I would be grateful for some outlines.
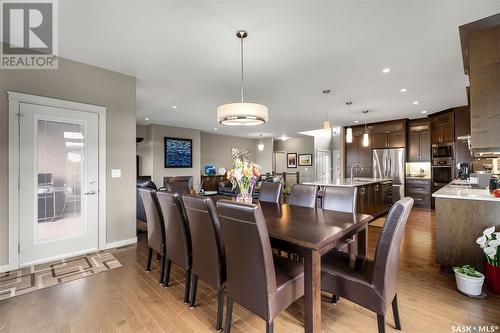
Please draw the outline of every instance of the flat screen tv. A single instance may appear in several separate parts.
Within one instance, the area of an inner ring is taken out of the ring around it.
[[[165,168],[192,168],[192,140],[179,138],[165,137],[164,140],[164,160]]]

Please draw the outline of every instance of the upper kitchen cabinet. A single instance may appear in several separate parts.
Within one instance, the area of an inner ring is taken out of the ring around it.
[[[354,163],[359,162],[363,166],[364,170],[357,173],[356,176],[365,177],[371,177],[372,153],[370,129],[371,128],[367,127],[368,132],[370,136],[370,143],[367,147],[363,146],[363,135],[365,132],[365,126],[352,126],[353,135],[353,139],[352,143],[345,143],[345,164],[346,176],[350,178],[350,168]]]
[[[435,115],[429,116],[431,120],[431,144],[437,144],[446,143],[455,141],[454,132],[454,116],[453,109],[451,109]]]
[[[401,148],[406,147],[406,119],[401,119],[403,120],[399,120],[377,123],[370,125],[372,137],[372,149],[397,148]]]
[[[464,69],[465,74],[469,74],[470,94],[471,140],[472,148],[475,153],[500,151],[500,81],[500,13],[459,27]]]
[[[408,141],[408,162],[427,162],[431,160],[431,144],[430,123],[428,118],[412,120],[408,123]]]

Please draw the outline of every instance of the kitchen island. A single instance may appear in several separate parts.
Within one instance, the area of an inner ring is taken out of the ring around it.
[[[481,236],[483,231],[488,227],[494,225],[500,230],[500,198],[496,198],[485,189],[475,189],[465,186],[458,186],[449,184],[432,194],[435,200],[436,224],[436,260],[441,264],[448,267],[458,266],[466,264],[471,264],[480,271],[484,273],[485,256],[482,250],[476,243],[476,239]]]
[[[356,177],[351,180],[350,178],[338,179],[336,181],[327,183],[317,182],[308,182],[303,184],[320,186],[323,190],[326,187],[357,187],[357,213],[368,214],[376,217],[387,213],[392,203],[392,179],[388,178],[364,178]],[[320,191],[320,196],[323,191]]]

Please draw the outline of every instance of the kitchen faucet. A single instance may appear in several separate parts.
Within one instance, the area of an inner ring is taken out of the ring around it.
[[[356,170],[360,169],[360,171],[363,171],[364,169],[362,165],[358,162],[354,163],[351,167],[351,184],[353,181],[353,171],[354,167],[357,167]]]

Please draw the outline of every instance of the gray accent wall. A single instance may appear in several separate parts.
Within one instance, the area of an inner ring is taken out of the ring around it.
[[[8,101],[7,90],[103,106],[107,106],[107,198],[107,243],[129,239],[135,237],[136,232],[135,207],[135,164],[136,104],[136,79],[130,76],[69,60],[59,58],[59,70],[0,70],[0,265],[8,264]],[[111,178],[110,174],[112,169],[118,168],[122,170],[122,178]]]
[[[230,169],[232,164],[232,148],[238,148],[247,149],[249,152],[249,159],[257,164],[256,158],[257,142],[255,139],[230,136],[201,132],[201,167],[203,173],[205,165],[215,165],[218,170],[221,166],[226,169]]]
[[[304,137],[292,138],[285,141],[277,139],[278,140],[274,140],[274,152],[285,151],[283,152],[290,153],[305,154],[309,153],[313,154],[313,165],[307,167],[297,166],[297,168],[287,168],[286,172],[300,172],[300,182],[311,182],[315,180],[315,156],[314,137],[310,136],[302,136]]]

